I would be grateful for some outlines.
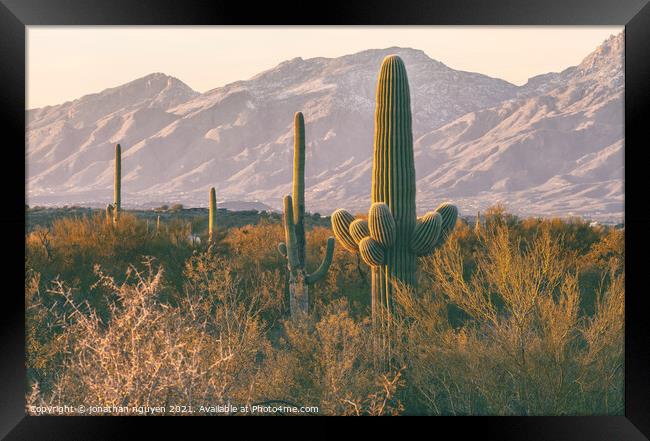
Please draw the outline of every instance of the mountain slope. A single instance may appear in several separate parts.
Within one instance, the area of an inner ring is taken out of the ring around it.
[[[559,73],[537,76],[521,87],[479,74],[454,70],[414,49],[393,48],[367,51],[338,58],[291,59],[252,78],[199,94],[177,80],[158,73],[63,105],[28,111],[27,152],[29,204],[76,203],[106,204],[112,193],[112,143],[123,144],[123,200],[126,206],[162,200],[204,205],[209,186],[216,186],[219,200],[260,201],[279,208],[282,195],[290,192],[293,112],[300,110],[305,114],[308,146],[306,168],[307,204],[310,210],[326,213],[339,206],[361,211],[369,205],[375,86],[378,66],[385,55],[397,52],[407,65],[411,89],[417,172],[419,210],[424,210],[449,197],[457,201],[462,211],[469,212],[501,199],[523,213],[556,214],[592,214],[619,215],[622,198],[622,34],[609,40],[577,66]]]
[[[620,35],[608,40],[579,65],[547,79],[548,84],[538,83],[534,87],[542,94],[530,96],[530,82],[523,89],[518,98],[484,110],[470,113],[418,139],[415,146],[420,153],[418,164],[419,188],[454,199],[466,199],[466,208],[480,209],[496,201],[504,201],[515,211],[538,215],[587,214],[591,216],[623,215],[623,107],[623,39]]]

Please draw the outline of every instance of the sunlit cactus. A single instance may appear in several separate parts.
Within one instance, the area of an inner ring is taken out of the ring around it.
[[[351,236],[352,240],[356,242],[360,242],[364,238],[369,236],[370,234],[368,223],[368,221],[364,219],[355,219],[349,226],[349,235]]]
[[[351,226],[355,219],[353,215],[344,209],[339,209],[334,212],[331,217],[331,224],[335,236],[343,247],[347,250],[353,252],[358,252],[358,246],[357,244],[363,237],[356,239],[352,236],[351,230]]]
[[[411,238],[410,247],[417,256],[424,256],[430,254],[435,248],[439,240],[442,228],[442,216],[437,212],[431,212],[418,219],[414,232]]]
[[[119,221],[119,217],[121,209],[121,147],[119,143],[115,147],[115,159],[114,182],[114,201],[112,210],[113,212],[113,221],[115,224]]]
[[[346,250],[359,253],[365,262],[372,267],[372,309],[374,322],[379,318],[384,325],[393,307],[394,290],[397,286],[413,290],[416,286],[416,269],[417,257],[430,254],[443,243],[450,231],[454,228],[457,216],[457,208],[449,204],[442,204],[434,211],[417,218],[415,200],[415,173],[409,88],[406,70],[403,61],[396,55],[385,57],[380,70],[376,93],[375,130],[371,206],[367,221],[357,220],[346,210],[336,210],[332,216],[332,228],[337,239]]]
[[[278,250],[287,260],[287,265],[289,276],[289,288],[291,317],[296,318],[308,313],[308,286],[324,278],[332,262],[334,245],[335,241],[333,237],[328,238],[325,256],[318,269],[311,273],[306,273],[306,245],[304,223],[305,206],[304,201],[305,138],[304,121],[302,113],[296,112],[294,119],[294,158],[293,181],[293,197],[288,195],[284,197],[284,210],[283,223],[285,234],[285,242],[278,245]]]
[[[216,192],[214,187],[210,188],[209,205],[209,220],[208,224],[209,234],[209,243],[212,244],[216,241],[217,230],[216,219],[216,208],[217,210],[216,201]]]

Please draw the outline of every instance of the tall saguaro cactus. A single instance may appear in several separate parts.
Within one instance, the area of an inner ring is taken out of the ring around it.
[[[415,288],[417,257],[430,254],[442,244],[456,223],[457,211],[454,205],[444,204],[420,218],[416,218],[415,193],[415,177],[409,85],[404,63],[398,56],[392,55],[384,59],[379,74],[376,97],[374,150],[371,198],[372,203],[367,220],[354,220],[354,216],[345,210],[338,210],[332,214],[332,225],[335,236],[347,250],[359,253],[363,259],[372,269],[372,305],[373,321],[384,326],[391,313],[394,290],[398,287]]]
[[[216,201],[216,192],[214,187],[210,188],[209,205],[209,238],[208,240],[211,245],[216,241],[217,230],[216,219],[216,208],[217,210]]]
[[[115,224],[119,221],[119,217],[121,209],[121,148],[120,144],[116,144],[115,149],[115,159],[114,182],[114,201],[112,210],[113,212],[113,221]]]
[[[304,118],[301,112],[297,112],[294,117],[294,158],[293,181],[293,197],[288,195],[284,197],[284,209],[283,224],[285,232],[285,242],[281,242],[278,246],[278,250],[287,260],[287,267],[289,275],[289,288],[291,316],[295,318],[308,312],[308,286],[320,280],[326,275],[332,261],[335,241],[333,237],[328,237],[325,257],[319,267],[313,273],[307,274],[306,269],[306,245],[304,223],[304,215],[305,211],[304,198],[305,139]]]

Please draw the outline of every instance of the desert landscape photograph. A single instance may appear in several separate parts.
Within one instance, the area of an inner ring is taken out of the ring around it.
[[[28,415],[371,415],[624,415],[625,244],[624,147],[625,38],[623,26],[294,26],[28,26],[26,35],[25,184],[25,409]]]

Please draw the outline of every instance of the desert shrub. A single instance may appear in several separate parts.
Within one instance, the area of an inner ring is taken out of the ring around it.
[[[178,291],[182,285],[182,273],[184,262],[191,254],[193,250],[186,236],[185,225],[181,223],[161,223],[161,231],[157,234],[155,226],[128,213],[122,213],[119,224],[108,223],[102,213],[96,213],[92,216],[72,217],[55,219],[49,228],[37,227],[26,235],[25,251],[27,262],[27,269],[33,269],[41,275],[41,290],[46,292],[45,285],[57,277],[64,281],[83,297],[76,300],[89,300],[93,302],[102,295],[94,295],[92,286],[95,280],[94,269],[95,264],[101,264],[105,271],[114,274],[124,274],[132,263],[140,261],[143,256],[155,256],[166,267],[165,277]]]
[[[624,236],[624,231],[611,228],[598,230],[599,240],[593,243],[588,252],[576,259],[576,265],[579,275],[581,294],[581,307],[588,316],[595,314],[597,305],[599,301],[598,296],[603,283],[612,283],[612,275],[624,273],[624,255],[625,251]]]
[[[224,302],[223,293],[232,291],[237,293],[237,298],[242,299],[240,305],[246,305],[252,315],[258,318],[262,317],[268,322],[275,323],[285,310],[284,287],[284,277],[280,270],[275,269],[261,270],[255,269],[248,272],[243,272],[233,263],[231,259],[212,252],[204,252],[193,256],[186,262],[184,274],[184,291],[186,296],[200,297],[208,301],[203,306],[215,306]],[[215,311],[206,311],[207,314]]]
[[[264,221],[255,226],[249,225],[237,228],[231,228],[228,232],[227,238],[224,239],[224,243],[228,248],[228,252],[232,257],[238,268],[245,272],[254,269],[261,271],[268,269],[279,269],[283,267],[285,262],[283,257],[279,252],[277,247],[279,242],[284,242],[284,232],[280,223],[273,223]]]
[[[460,219],[449,241],[432,256],[419,259],[418,294],[398,291],[389,357],[376,342],[379,336],[370,321],[370,268],[337,245],[328,275],[309,289],[310,315],[303,321],[287,321],[286,262],[276,248],[285,239],[279,215],[224,214],[216,244],[208,250],[206,244],[191,246],[189,234],[205,234],[205,217],[190,210],[165,215],[157,232],[154,224],[125,212],[116,227],[102,215],[57,217],[26,232],[26,264],[25,283],[28,402],[34,404],[134,405],[287,403],[319,407],[320,413],[355,415],[418,414],[621,414],[623,394],[624,231],[573,220],[518,219],[500,206],[486,212],[478,228]],[[307,227],[307,270],[314,270],[321,262],[330,231],[310,218]]]
[[[53,307],[46,305],[43,299],[43,294],[40,289],[40,274],[28,269],[25,279],[25,342],[27,375],[30,380],[46,386],[50,385],[54,374],[60,366],[64,348],[63,341],[60,337],[62,332],[62,323]]]
[[[51,377],[33,377],[27,405],[49,405],[63,402],[71,406],[132,406],[178,405],[193,406],[198,412],[200,404],[211,403],[253,404],[274,401],[317,407],[325,414],[389,414],[398,412],[403,408],[395,394],[401,384],[399,371],[379,376],[373,369],[369,346],[369,320],[357,321],[350,317],[346,301],[341,300],[318,310],[306,321],[283,322],[274,348],[268,337],[273,337],[265,317],[278,311],[278,297],[264,277],[255,281],[258,289],[252,289],[239,277],[227,259],[204,252],[189,259],[185,271],[187,282],[179,305],[171,305],[161,300],[162,270],[150,260],[144,261],[144,271],[131,267],[124,282],[118,283],[111,277],[97,269],[98,282],[117,294],[105,321],[88,302],[77,303],[70,288],[60,281],[54,282],[50,292],[65,304],[62,312],[39,310],[45,317],[31,315],[30,323],[34,325],[50,319],[59,329],[56,366],[49,366]],[[37,349],[32,351],[36,358],[45,351]]]
[[[518,223],[518,217],[508,212],[505,204],[501,203],[497,203],[487,208],[483,215],[485,226],[492,227],[496,225],[505,225],[509,227],[515,227]]]
[[[256,359],[268,349],[262,324],[256,316],[259,309],[256,298],[243,299],[233,283],[226,280],[218,286],[211,285],[209,297],[190,292],[177,307],[163,304],[158,297],[163,272],[148,261],[143,272],[131,267],[125,282],[117,284],[113,278],[99,272],[99,283],[105,284],[117,293],[117,300],[111,304],[111,317],[104,323],[88,304],[76,304],[65,284],[59,284],[53,291],[65,300],[70,310],[61,318],[65,355],[49,393],[31,393],[28,406],[63,402],[72,406],[78,405],[107,407],[116,406],[192,406],[198,411],[201,404],[219,402],[251,403],[254,398],[255,385],[259,380]]]
[[[561,238],[564,250],[576,252],[576,255],[582,255],[588,252],[593,245],[598,242],[602,233],[599,229],[593,227],[587,222],[579,218],[559,219],[560,218],[544,219],[537,219],[531,218],[521,221],[517,229],[524,238],[528,241],[532,240],[541,230],[547,230],[552,237]]]
[[[310,296],[314,304],[321,304],[326,305],[338,299],[346,299],[350,308],[350,313],[357,318],[368,313],[370,302],[369,288],[370,284],[370,269],[358,255],[353,255],[336,244],[334,252],[333,260],[325,279],[310,287]],[[307,233],[307,269],[311,271],[317,268],[324,257],[327,239],[332,235],[331,230],[321,227],[316,227]]]
[[[618,414],[622,412],[622,362],[623,286],[621,274],[614,276],[599,298],[596,316],[587,317],[579,313],[580,290],[572,253],[567,251],[548,229],[542,229],[524,246],[505,224],[495,224],[485,229],[476,257],[476,268],[468,275],[464,267],[463,253],[456,231],[440,252],[427,259],[422,271],[430,277],[433,291],[419,298],[403,293],[397,297],[406,319],[400,323],[404,334],[403,355],[412,365],[405,375],[414,397],[419,399],[411,409],[415,412],[442,414],[523,414],[527,415],[599,413]],[[459,326],[451,326],[447,304],[461,308],[468,318]],[[600,401],[589,397],[593,393],[599,394]]]
[[[370,319],[358,321],[351,317],[347,302],[343,299],[334,302],[327,307],[321,308],[305,321],[285,321],[281,339],[267,367],[266,376],[268,380],[263,387],[267,396],[279,397],[284,401],[306,406],[318,405],[321,413],[331,415],[379,415],[399,413],[403,407],[396,393],[401,384],[399,371],[383,373],[374,369],[373,362]]]

